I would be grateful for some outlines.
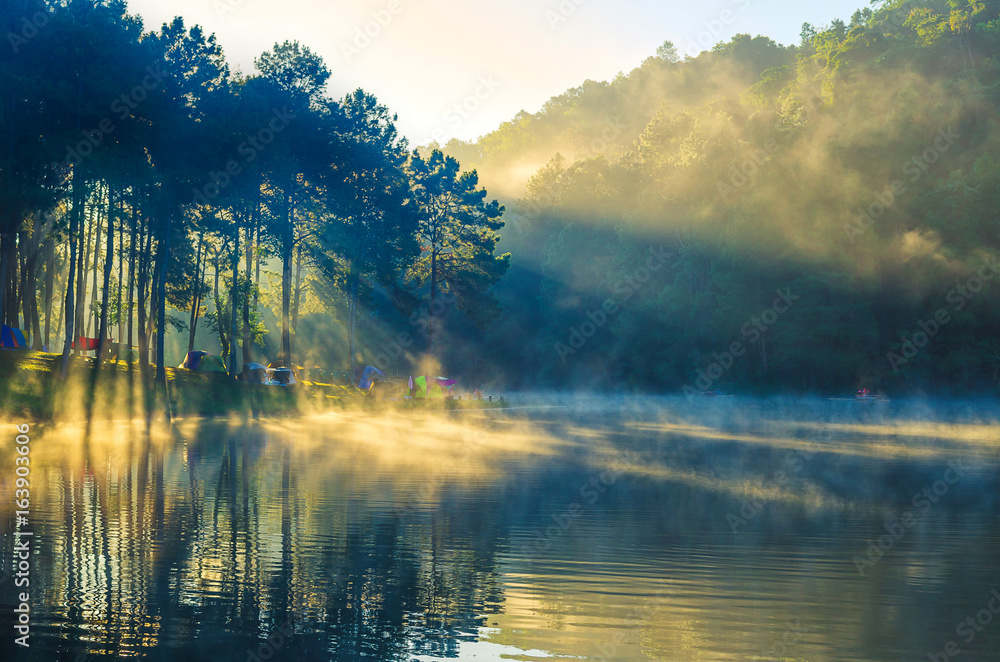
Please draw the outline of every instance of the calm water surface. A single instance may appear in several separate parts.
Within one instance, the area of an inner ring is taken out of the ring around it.
[[[728,399],[580,401],[569,407],[471,415],[363,413],[245,423],[190,421],[148,433],[138,425],[102,421],[88,436],[75,427],[31,430],[31,649],[14,646],[14,516],[13,427],[0,453],[0,525],[4,549],[0,582],[0,660],[40,660],[495,660],[950,660],[949,641],[963,660],[1000,660],[1000,531],[1000,432],[995,405],[770,401]]]

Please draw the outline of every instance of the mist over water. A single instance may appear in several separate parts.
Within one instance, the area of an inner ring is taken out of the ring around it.
[[[464,414],[346,412],[291,420],[185,421],[145,434],[144,423],[106,423],[81,444],[82,428],[53,426],[35,431],[33,454],[32,646],[23,659],[355,660],[522,659],[689,660],[712,659],[880,660],[923,659],[954,641],[970,659],[990,659],[1000,644],[1000,623],[960,627],[986,609],[1000,585],[996,405],[973,401],[856,403],[824,400],[724,398],[612,398],[533,395],[535,407]],[[15,595],[4,556],[1,625],[10,633]],[[10,541],[13,528],[13,483],[0,483],[3,536]],[[4,659],[13,649],[12,636],[3,637]]]

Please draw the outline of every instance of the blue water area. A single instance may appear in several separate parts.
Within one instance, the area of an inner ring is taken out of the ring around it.
[[[1000,431],[993,403],[877,402],[724,398],[542,400],[539,396],[518,409],[461,414],[442,412],[364,412],[246,422],[181,420],[169,427],[117,421],[41,428],[32,440],[30,529],[30,649],[16,645],[15,517],[12,449],[0,451],[9,475],[0,476],[0,528],[4,550],[0,578],[0,659],[7,660],[396,660],[869,660],[1000,660]]]

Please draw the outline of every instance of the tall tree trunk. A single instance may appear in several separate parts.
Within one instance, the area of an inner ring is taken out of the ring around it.
[[[19,315],[20,303],[18,293],[20,282],[19,282],[22,269],[20,269],[20,255],[18,249],[17,235],[21,233],[16,232],[11,234],[6,249],[9,254],[8,263],[8,268],[11,272],[8,278],[7,293],[7,309],[6,313],[9,326],[20,328]]]
[[[118,259],[117,310],[118,308],[118,325],[117,334],[119,350],[120,352],[124,339],[124,322],[125,318],[124,311],[123,285],[124,265],[124,240],[125,234],[124,207],[125,201],[124,194],[121,199],[122,213],[122,218],[119,224]]]
[[[165,386],[166,380],[164,357],[164,347],[166,330],[165,325],[165,287],[169,256],[170,256],[171,216],[166,216],[165,221],[165,226],[162,230],[162,238],[160,242],[160,258],[159,273],[157,281],[157,327],[156,348],[157,356],[156,379]],[[173,205],[168,205],[168,209],[173,209]]]
[[[60,330],[64,328],[65,314],[65,297],[59,297],[58,304],[59,302],[59,307],[58,314],[55,315],[55,324],[53,328],[56,335],[56,342],[58,342],[58,337]],[[59,288],[60,284],[54,284],[54,290]],[[52,351],[54,347],[50,346],[50,351]],[[65,282],[61,284],[65,287]],[[55,301],[52,305],[55,306]],[[67,276],[68,274],[68,268],[67,270]]]
[[[428,321],[429,353],[434,354],[435,325],[436,311],[435,303],[437,299],[438,280],[437,267],[438,250],[436,244],[432,244],[431,253],[431,282],[430,301]]]
[[[7,288],[9,265],[9,261],[8,244],[10,240],[8,233],[0,233],[0,323],[7,324],[7,312],[6,308],[7,300]],[[8,219],[5,219],[7,223],[14,223],[14,213],[13,209],[7,209]]]
[[[97,353],[97,365],[100,366],[107,346],[109,301],[110,297],[111,274],[114,260],[114,197],[112,187],[108,186],[108,203],[106,241],[103,281],[103,295],[100,308]]]
[[[256,311],[259,307],[260,278],[261,276],[261,259],[259,247],[260,237],[260,216],[259,212],[260,204],[260,186],[258,185],[257,190],[258,196],[258,201],[255,207],[256,211],[255,227],[254,231],[255,235],[254,254],[256,274],[255,274],[254,307]]]
[[[349,350],[349,378],[353,381],[355,378],[355,364],[357,356],[356,343],[356,329],[357,309],[359,294],[359,282],[360,278],[356,264],[353,260],[350,265],[349,274],[349,318],[348,322]]]
[[[44,299],[45,313],[44,340],[44,347],[51,349],[50,337],[53,297],[55,262],[55,243],[53,237],[47,236],[45,239],[45,262],[46,266]]]
[[[97,337],[100,324],[100,309],[96,307],[98,292],[98,280],[99,268],[98,264],[101,256],[101,237],[104,226],[104,215],[98,210],[97,217],[96,235],[94,239],[94,248],[92,256],[92,276],[91,299],[91,306],[93,315],[90,318],[94,320],[94,337]],[[110,187],[108,187],[109,200],[110,198]],[[88,330],[89,328],[89,319],[88,320]],[[100,357],[99,352],[96,356]]]
[[[31,319],[31,295],[28,290],[30,278],[28,273],[31,265],[31,239],[27,230],[23,230],[18,233],[19,239],[19,254],[18,258],[19,268],[18,291],[19,295],[18,302],[23,322],[22,331],[27,341],[31,343],[31,331],[30,327]]]
[[[151,242],[150,233],[146,227],[147,223],[144,219],[142,232],[139,237],[143,247],[138,256],[139,263],[138,268],[138,310],[137,329],[140,358],[140,368],[145,376],[148,369],[149,357],[149,348],[146,307],[148,292],[149,258],[149,251]]]
[[[40,239],[43,235],[44,229],[41,223],[42,214],[38,213],[30,235],[28,231],[24,233],[26,255],[25,260],[25,266],[22,278],[22,303],[24,312],[25,336],[30,335],[30,343],[33,350],[40,350],[42,346],[42,340],[38,314],[37,287],[37,278],[38,260],[40,248]]]
[[[31,304],[30,309],[31,317],[32,339],[32,349],[36,351],[41,351],[43,347],[38,301],[34,293],[31,298]]]
[[[230,352],[228,335],[225,328],[223,317],[224,312],[221,305],[220,294],[220,266],[219,251],[215,251],[214,266],[214,299],[216,310],[216,315],[217,327],[219,334],[219,338],[222,351],[222,356],[228,357]]]
[[[231,255],[231,272],[230,313],[230,353],[228,358],[229,374],[233,376],[237,375],[237,360],[236,345],[238,317],[237,303],[239,299],[239,287],[238,270],[240,258],[240,234],[239,219],[243,217],[241,213],[236,215],[237,222],[235,226],[233,235],[234,243]]]
[[[68,372],[70,352],[75,333],[75,318],[74,303],[77,296],[74,285],[77,263],[77,243],[79,226],[82,222],[83,183],[77,166],[73,168],[72,189],[73,203],[70,222],[69,237],[69,267],[65,295],[65,302],[63,308],[66,327],[66,334],[61,363],[61,371],[63,378],[67,376]]]
[[[300,242],[296,247],[295,270],[295,277],[294,298],[292,310],[292,333],[297,333],[297,326],[301,297],[302,263],[302,247]]]
[[[196,254],[195,271],[191,294],[192,304],[189,325],[189,339],[188,352],[194,351],[194,346],[199,312],[201,300],[201,294],[202,278],[201,271],[202,255],[204,247],[204,231],[199,236],[199,240]]]
[[[252,361],[252,341],[250,327],[250,308],[252,255],[253,253],[252,243],[253,223],[248,223],[246,229],[245,264],[245,276],[244,291],[242,299],[243,334],[243,361],[244,365]],[[256,210],[252,215],[256,217]]]
[[[128,306],[126,318],[128,326],[128,337],[127,342],[130,349],[133,347],[133,327],[135,300],[135,289],[136,261],[137,255],[136,246],[139,236],[140,238],[138,219],[138,195],[134,192],[132,211],[132,230],[129,251],[129,255]]]
[[[90,234],[89,230],[92,225],[92,219],[84,219],[84,226],[78,229],[80,234],[79,241],[77,272],[77,286],[74,321],[77,334],[86,335],[84,312],[86,291],[86,278],[87,258],[89,254]],[[82,354],[82,347],[77,347],[77,354]],[[84,217],[86,211],[84,208]]]
[[[287,214],[282,232],[282,349],[283,361],[287,368],[292,368],[290,321],[292,258],[294,235],[294,209],[293,196],[290,192],[287,196]]]

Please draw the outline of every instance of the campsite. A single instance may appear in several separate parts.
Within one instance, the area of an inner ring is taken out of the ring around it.
[[[0,662],[906,662],[1000,661],[1000,0],[647,1],[289,0],[0,0],[0,625]]]
[[[166,410],[171,417],[216,417],[314,414],[348,408],[417,409],[429,407],[451,409],[480,409],[501,408],[505,403],[458,390],[456,380],[420,376],[403,379],[390,378],[371,365],[357,371],[357,382],[328,383],[348,373],[315,369],[285,368],[278,362],[270,364],[249,363],[233,378],[220,357],[201,350],[189,353],[177,368],[166,368],[166,396],[160,393],[149,369],[143,370],[136,350],[122,349],[114,358],[99,362],[93,356],[74,357],[66,377],[61,374],[60,355],[23,349],[23,336],[18,329],[3,329],[8,342],[0,352],[0,417],[12,420],[26,417],[36,421],[81,419],[91,416],[118,417],[128,412],[143,419]]]

